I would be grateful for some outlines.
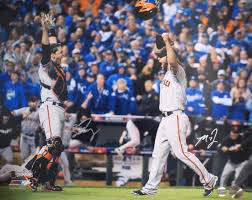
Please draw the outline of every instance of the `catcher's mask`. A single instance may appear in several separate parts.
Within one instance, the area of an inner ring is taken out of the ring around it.
[[[142,20],[148,20],[152,18],[157,14],[158,10],[158,8],[155,2],[155,0],[140,0],[136,2],[135,7],[135,13],[138,18]]]

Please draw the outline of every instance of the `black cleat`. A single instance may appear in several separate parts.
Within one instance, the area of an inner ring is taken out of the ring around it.
[[[153,192],[153,194],[147,193],[141,190],[134,190],[136,191],[132,191],[132,194],[141,196],[146,195],[150,195],[148,196],[155,195]]]
[[[35,178],[29,177],[25,177],[27,181],[28,179],[29,183],[27,185],[29,189],[33,192],[36,192],[37,190],[38,184],[38,180]]]
[[[214,188],[210,188],[212,189],[205,189],[205,191],[203,195],[203,196],[208,197],[213,193]]]
[[[216,176],[213,177],[214,181],[213,179],[213,185],[211,186],[205,186],[204,189],[205,187],[205,191],[203,195],[203,196],[208,197],[212,194],[215,186],[218,180],[218,177]]]
[[[54,185],[50,187],[50,190],[53,192],[63,192],[64,191],[62,187]]]

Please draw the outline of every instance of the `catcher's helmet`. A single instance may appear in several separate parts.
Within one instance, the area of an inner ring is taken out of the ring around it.
[[[135,12],[136,16],[142,20],[148,20],[152,18],[157,14],[158,10],[157,6],[155,2],[155,0],[140,0],[136,2],[135,7]]]

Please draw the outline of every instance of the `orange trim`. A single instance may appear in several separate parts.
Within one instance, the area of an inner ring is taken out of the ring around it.
[[[60,158],[61,157],[56,157],[55,159],[55,163],[58,163]]]
[[[203,178],[205,183],[206,183],[207,186],[209,186],[205,179],[205,178],[202,172],[198,166],[189,158],[186,156],[183,150],[180,136],[179,122],[179,118],[177,114],[177,120],[178,134],[180,144],[183,155],[192,163],[193,163],[193,164],[200,172]]]
[[[50,161],[47,166],[47,169],[50,169],[52,165],[52,163]]]
[[[50,161],[52,158],[52,156],[48,151],[44,157],[45,158]]]
[[[50,139],[52,139],[52,132],[51,127],[50,116],[48,104],[47,106],[48,118],[50,131]]]

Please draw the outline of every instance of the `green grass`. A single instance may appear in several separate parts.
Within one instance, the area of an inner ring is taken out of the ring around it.
[[[27,189],[9,189],[8,186],[0,186],[0,199],[3,200],[65,200],[204,200],[209,199],[230,200],[232,199],[228,193],[225,198],[221,198],[217,196],[216,191],[212,194],[212,196],[207,198],[202,196],[203,188],[179,187],[159,188],[157,196],[136,196],[131,194],[131,191],[136,188],[123,187],[119,188],[113,187],[76,187],[78,186],[70,187],[64,187],[65,191],[60,193],[52,192],[39,192],[33,193]],[[240,200],[252,200],[252,192],[245,192]]]

